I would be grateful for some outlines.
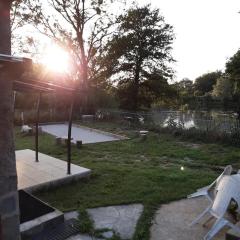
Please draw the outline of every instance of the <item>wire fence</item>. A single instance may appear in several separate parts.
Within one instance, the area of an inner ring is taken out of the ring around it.
[[[136,112],[124,111],[113,109],[101,109],[96,112],[90,119],[94,119],[96,121],[103,121],[122,122],[128,125],[141,127],[150,127],[154,126],[156,128],[171,128],[187,130],[192,129],[197,129],[202,131],[211,132],[219,132],[230,133],[240,131],[240,127],[239,120],[236,115],[232,113],[206,112],[191,112],[169,111]],[[68,121],[69,113],[68,109],[66,109],[59,111],[55,109],[49,109],[40,111],[40,122],[47,122]],[[15,124],[20,125],[24,123],[34,123],[36,116],[36,111],[32,110],[27,110],[15,109],[14,117],[15,120]],[[82,117],[81,114],[76,112],[74,115],[74,119],[79,121]]]
[[[236,115],[232,113],[216,113],[212,114],[208,112],[191,112],[169,111],[165,111],[143,112],[134,112],[115,110],[99,110],[96,114],[96,120],[125,120],[133,124],[137,124],[145,126],[151,125],[155,125],[155,127],[165,128],[166,127],[172,127],[186,129],[194,128],[199,129],[205,131],[213,131],[230,132],[234,130],[238,130],[240,126]]]

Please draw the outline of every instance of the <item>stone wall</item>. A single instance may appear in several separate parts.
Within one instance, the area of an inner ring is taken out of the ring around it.
[[[13,107],[12,84],[12,80],[8,70],[1,66],[0,73],[0,217],[1,221],[0,232],[2,236],[0,236],[0,240],[16,240],[20,239],[19,228],[19,210],[18,203],[17,180],[14,142],[13,131]],[[10,12],[11,0],[0,0],[0,54],[11,54],[11,43],[10,20]]]

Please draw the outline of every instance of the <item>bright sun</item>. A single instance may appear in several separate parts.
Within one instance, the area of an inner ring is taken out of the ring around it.
[[[48,47],[47,47],[45,51],[44,55],[41,61],[47,68],[50,72],[51,71],[59,73],[65,73],[69,71],[70,63],[70,58],[68,53],[63,49],[56,45],[52,45]]]

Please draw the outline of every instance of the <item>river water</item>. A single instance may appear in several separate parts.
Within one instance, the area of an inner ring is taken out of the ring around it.
[[[224,131],[228,132],[239,127],[239,123],[237,119],[237,114],[233,112],[213,111],[188,111],[184,112],[178,111],[154,111],[149,115],[154,123],[163,127],[168,127],[166,126],[173,125],[180,126],[187,129],[194,127],[198,129],[211,130]]]

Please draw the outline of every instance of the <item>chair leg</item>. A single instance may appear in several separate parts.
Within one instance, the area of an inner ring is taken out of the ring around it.
[[[212,216],[208,218],[203,224],[204,227],[206,227],[207,223],[208,223],[215,217]]]
[[[198,191],[194,193],[187,196],[187,198],[193,198],[202,196],[206,196],[207,195],[207,191],[205,190],[201,190],[203,191]]]
[[[211,207],[210,205],[209,207],[204,210],[190,225],[190,227],[194,225],[199,222],[201,218],[202,218],[210,211]]]
[[[207,199],[211,202],[209,203],[213,203],[213,198],[210,198],[212,197],[208,194],[206,195]]]
[[[227,225],[235,231],[239,233],[240,233],[240,228],[234,224],[233,224],[230,222],[228,222]]]
[[[211,229],[204,238],[204,240],[210,240],[225,226],[229,224],[229,222],[225,219],[223,218],[219,218],[221,219],[218,219],[212,227]]]

